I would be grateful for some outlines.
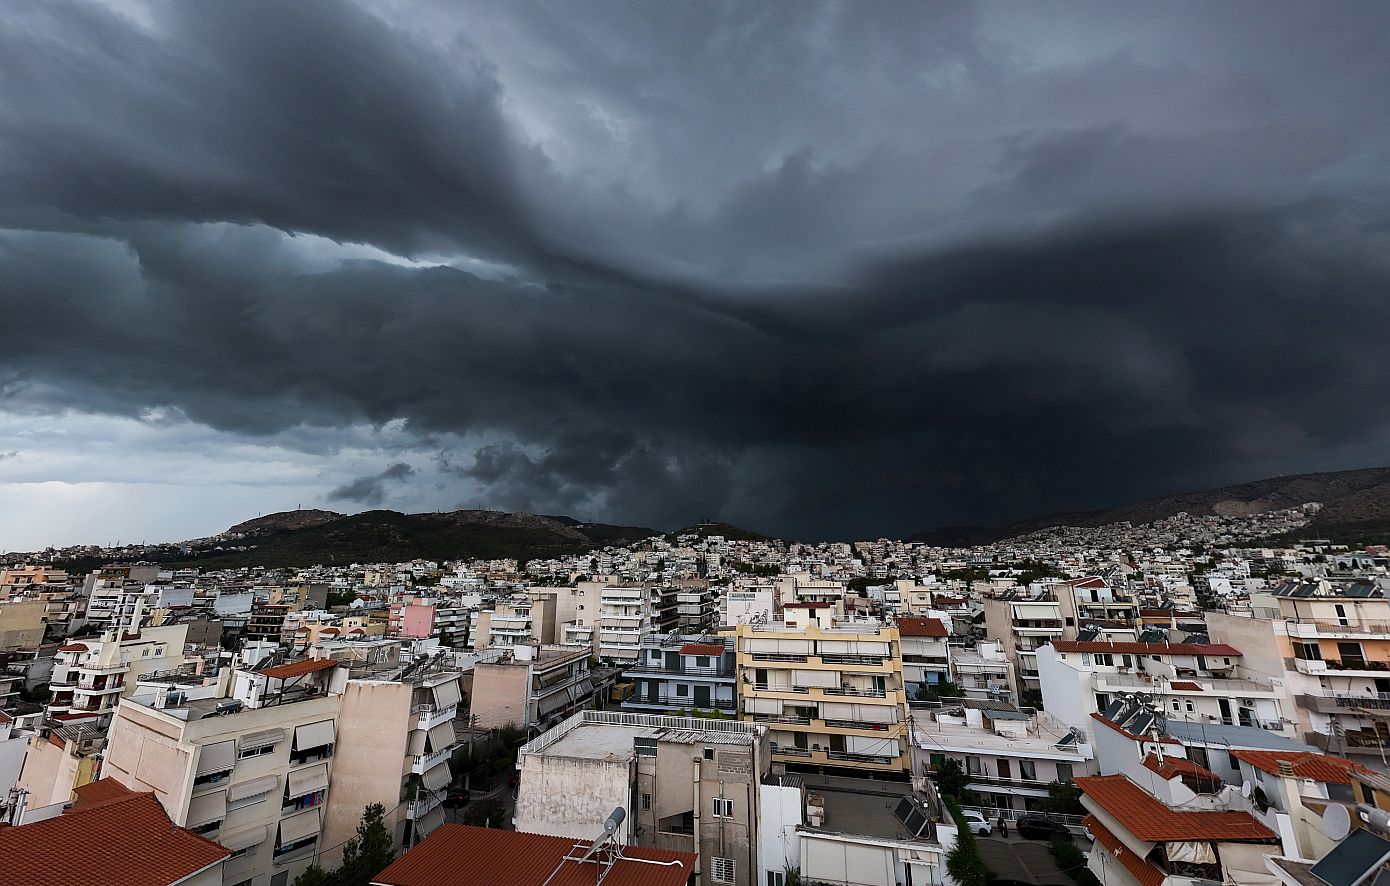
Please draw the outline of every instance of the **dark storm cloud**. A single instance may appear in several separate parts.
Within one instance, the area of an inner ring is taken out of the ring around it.
[[[235,435],[402,419],[466,503],[668,527],[716,514],[774,532],[823,537],[905,532],[930,523],[1000,520],[1278,472],[1381,462],[1390,433],[1384,334],[1390,323],[1385,122],[1328,110],[1312,134],[1300,114],[1328,96],[1266,77],[1280,52],[1244,50],[1251,75],[1196,77],[1188,61],[1155,68],[1122,55],[1048,67],[999,51],[961,7],[941,7],[931,31],[834,7],[797,5],[783,32],[768,7],[691,5],[681,21],[616,15],[605,5],[577,19],[547,7],[496,8],[452,32],[423,13],[412,33],[349,7],[158,5],[148,29],[95,7],[38,6],[0,40],[0,293],[10,332],[0,356],[0,388],[12,410],[136,413],[159,406]],[[1349,54],[1363,63],[1328,79],[1340,91],[1386,82],[1387,63],[1362,37],[1378,10],[1345,6],[1364,20],[1333,23],[1285,62],[1309,67]],[[404,460],[326,493],[370,506],[421,478]],[[1019,127],[985,126],[956,92],[1008,103]],[[561,132],[532,140],[522,123],[536,111]],[[606,182],[610,147],[629,165],[629,182]],[[1083,120],[1073,105],[1084,88],[1100,115]],[[532,51],[508,56],[500,47],[509,33]],[[1016,90],[1048,107],[1014,108]],[[513,109],[507,83],[534,103]]]
[[[385,497],[388,484],[403,482],[415,474],[415,469],[407,463],[399,462],[393,464],[376,474],[357,478],[351,482],[330,491],[327,496],[330,500],[355,502],[360,504],[373,505],[380,504]]]

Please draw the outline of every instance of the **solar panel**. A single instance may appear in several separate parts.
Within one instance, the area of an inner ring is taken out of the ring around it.
[[[1311,873],[1329,886],[1357,886],[1390,858],[1390,841],[1365,828],[1358,828],[1312,867]]]
[[[908,816],[904,824],[907,829],[913,836],[917,836],[923,828],[927,822],[927,818],[920,812],[914,809]]]
[[[894,815],[901,821],[905,822],[908,815],[914,810],[914,806],[909,798],[905,796],[901,798],[894,811]]]

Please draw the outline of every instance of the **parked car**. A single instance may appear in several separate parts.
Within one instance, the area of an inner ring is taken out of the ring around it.
[[[1018,833],[1022,836],[1029,839],[1044,839],[1049,840],[1058,839],[1069,841],[1073,838],[1069,827],[1045,817],[1033,815],[1020,817],[1016,823]]]
[[[464,788],[457,787],[449,789],[444,799],[442,804],[445,808],[454,809],[460,808],[468,804],[471,799],[471,792]]]
[[[974,833],[981,836],[987,836],[991,834],[993,827],[993,823],[984,817],[980,812],[971,810],[963,810],[962,816],[968,828]]]

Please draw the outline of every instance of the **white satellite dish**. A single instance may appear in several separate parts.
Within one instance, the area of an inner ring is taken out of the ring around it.
[[[1252,784],[1248,779],[1242,782],[1241,791],[1241,796],[1248,799],[1251,795],[1252,791]]]
[[[1351,825],[1350,814],[1345,806],[1337,804],[1330,804],[1325,808],[1322,818],[1322,829],[1328,838],[1335,841],[1340,841],[1348,836]]]

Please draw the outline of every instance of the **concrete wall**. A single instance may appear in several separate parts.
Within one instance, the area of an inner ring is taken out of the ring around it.
[[[631,757],[615,760],[581,759],[528,754],[521,758],[521,781],[516,803],[514,825],[520,831],[571,837],[590,840],[602,833],[602,824],[616,806],[627,812],[627,823],[632,823],[631,788],[634,767]],[[631,842],[626,826],[618,835],[621,843]]]
[[[799,867],[801,855],[800,837],[795,828],[803,824],[804,789],[800,787],[783,787],[779,785],[759,784],[759,799],[758,857],[759,861],[758,883],[767,883],[769,871],[781,873],[789,866]]]
[[[1035,653],[1045,710],[1063,723],[1093,733],[1094,722],[1089,716],[1095,709],[1095,697],[1088,687],[1084,689],[1080,686],[1083,676],[1090,677],[1058,660],[1055,648],[1048,644]]]
[[[56,744],[48,739],[36,735],[30,738],[17,786],[29,792],[27,805],[34,808],[67,802],[72,799],[72,792],[78,778],[79,760],[67,753],[64,742],[58,739]]]
[[[479,663],[474,668],[470,713],[476,718],[473,724],[483,728],[497,728],[510,723],[522,726],[528,725],[528,702],[530,683],[530,670],[525,664],[501,664]]]
[[[10,601],[0,605],[0,652],[33,649],[39,646],[43,639],[45,603],[37,600]]]
[[[406,757],[413,687],[410,683],[349,681],[343,695],[322,844],[328,851],[321,856],[321,863],[330,871],[340,863],[342,843],[352,836],[366,806],[372,803],[381,803],[387,810],[385,821],[388,832],[397,833],[397,823],[405,817],[405,807],[399,807],[403,774],[408,771]]]

